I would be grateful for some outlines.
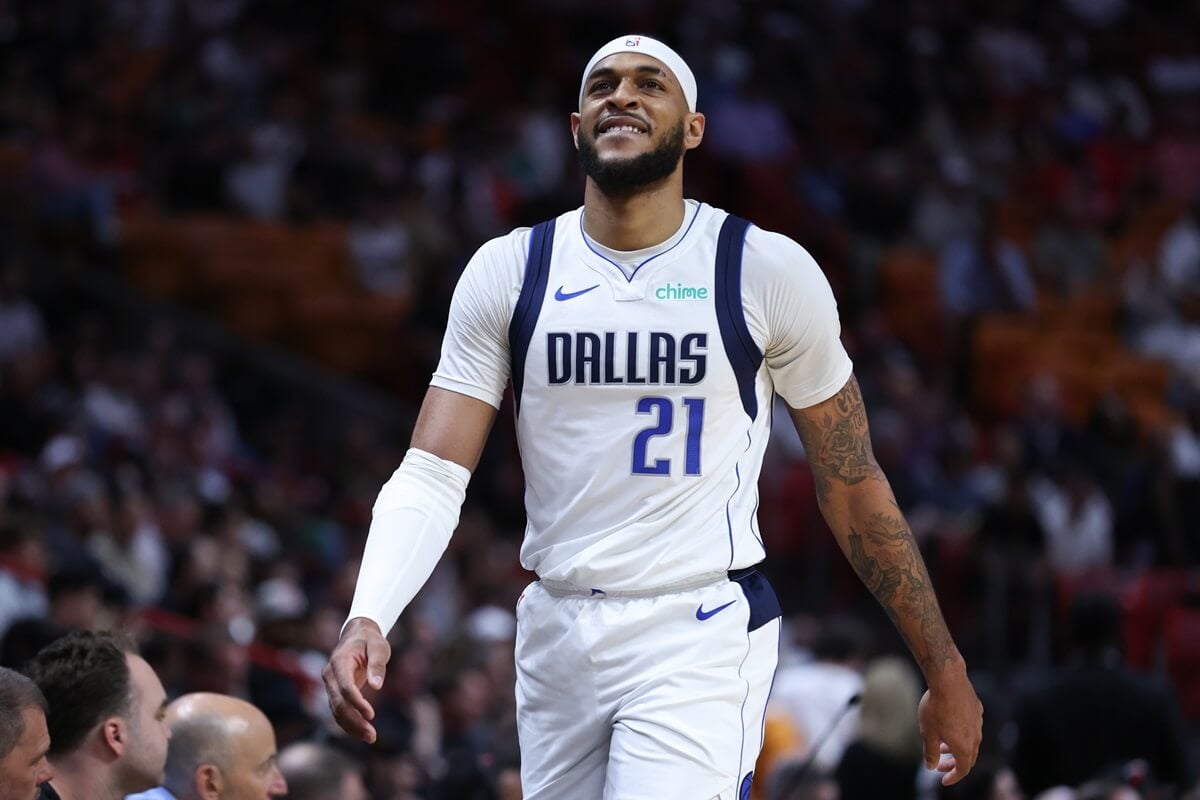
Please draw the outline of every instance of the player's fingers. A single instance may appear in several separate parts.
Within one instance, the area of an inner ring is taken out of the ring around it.
[[[954,750],[956,758],[964,775],[970,772],[977,760],[979,748],[981,743],[980,736],[977,734],[969,736],[969,741],[962,746]]]
[[[943,755],[936,768],[938,772],[946,773],[954,769],[957,763],[955,757],[948,755]]]
[[[374,728],[368,722],[361,710],[349,700],[343,686],[339,681],[333,661],[323,671],[322,675],[333,716],[338,725],[349,734],[368,743],[374,742],[376,735]],[[358,692],[351,681],[351,688]],[[361,701],[365,704],[365,698]]]
[[[373,719],[374,715],[373,709],[360,690],[358,682],[354,675],[354,655],[335,652],[323,673],[327,690],[332,703],[335,698],[348,705],[367,720]]]
[[[925,764],[927,769],[934,769],[938,763],[940,756],[940,739],[936,732],[930,728],[925,728],[923,725],[921,732],[923,739]]]
[[[965,770],[960,766],[956,765],[956,767],[942,776],[941,783],[946,786],[952,785],[963,779],[970,770]]]
[[[373,726],[353,707],[340,699],[331,702],[334,719],[342,729],[352,736],[368,743],[374,743],[376,736],[376,732]]]
[[[377,690],[382,688],[386,667],[390,659],[391,649],[386,639],[381,636],[371,636],[366,642],[368,670],[368,681],[371,687]]]
[[[953,766],[943,777],[942,784],[951,785],[965,778],[973,768],[977,754],[975,748],[968,746],[954,749]]]

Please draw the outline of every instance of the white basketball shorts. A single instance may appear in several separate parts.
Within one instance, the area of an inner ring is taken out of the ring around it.
[[[778,599],[764,577],[750,569],[696,588],[650,596],[612,596],[602,592],[566,593],[534,581],[517,605],[516,686],[522,784],[526,800],[742,800],[749,796],[755,762],[762,743],[765,710],[778,658],[780,628]]]

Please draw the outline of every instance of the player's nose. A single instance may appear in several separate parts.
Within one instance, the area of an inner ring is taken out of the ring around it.
[[[635,81],[629,77],[625,77],[620,79],[612,92],[608,95],[607,100],[609,107],[624,108],[636,107],[640,102],[640,98],[636,90]]]

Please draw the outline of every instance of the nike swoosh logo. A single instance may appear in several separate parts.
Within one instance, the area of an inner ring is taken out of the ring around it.
[[[563,286],[559,287],[554,296],[556,301],[565,301],[579,296],[598,288],[599,284],[577,291],[566,293],[563,292]]]
[[[734,604],[737,601],[735,600],[707,611],[704,610],[702,605],[697,609],[696,618],[701,621],[706,620],[728,607]]]

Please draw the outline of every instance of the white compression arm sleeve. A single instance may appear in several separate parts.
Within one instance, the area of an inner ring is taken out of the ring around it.
[[[418,591],[428,579],[445,550],[458,521],[470,474],[464,467],[413,447],[377,497],[348,620],[363,617],[373,620],[386,635]]]

